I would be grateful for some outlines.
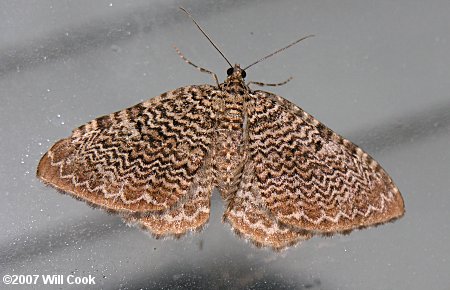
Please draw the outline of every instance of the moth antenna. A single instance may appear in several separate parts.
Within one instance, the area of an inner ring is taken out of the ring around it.
[[[193,17],[187,10],[180,6],[179,9],[180,9],[185,12],[188,16],[195,24],[198,28],[208,40],[221,55],[232,68],[233,66],[230,62],[220,50],[214,43],[211,39],[206,33],[200,26]]]
[[[304,37],[303,37],[284,47],[256,61],[243,69],[244,70],[246,70],[252,66],[267,59],[267,58],[271,57],[280,52],[296,44],[301,41],[311,37],[313,37],[316,35],[309,35]]]

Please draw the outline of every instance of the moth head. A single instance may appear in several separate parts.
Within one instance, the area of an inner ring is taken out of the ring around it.
[[[237,79],[243,79],[246,77],[246,73],[245,70],[241,69],[238,63],[234,65],[236,66],[228,68],[227,72],[228,78]]]

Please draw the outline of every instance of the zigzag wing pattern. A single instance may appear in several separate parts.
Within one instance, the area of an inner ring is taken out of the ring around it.
[[[181,236],[188,231],[199,230],[206,224],[209,219],[210,209],[210,198],[213,186],[213,179],[212,168],[209,157],[196,176],[190,190],[183,199],[185,200],[179,203],[179,206],[160,212],[154,213],[139,217],[132,216],[124,217],[125,221],[136,224],[148,231],[157,237],[164,237],[173,235],[177,237]]]
[[[277,250],[284,248],[310,238],[311,234],[295,230],[282,224],[281,225],[263,204],[261,198],[258,194],[258,189],[254,169],[255,165],[249,161],[245,166],[238,190],[235,195],[230,201],[223,217],[225,221],[229,222],[237,234],[246,238],[253,242],[257,246],[267,246]]]
[[[38,167],[37,176],[47,183],[62,191],[96,206],[102,207],[113,212],[141,214],[156,211],[166,211],[178,207],[195,196],[209,197],[212,181],[200,183],[200,175],[209,170],[206,163],[212,142],[211,137],[214,120],[211,98],[213,87],[206,85],[184,87],[168,92],[124,110],[98,118],[74,130],[71,136],[56,143],[42,158]],[[202,204],[204,214],[209,214],[209,202]],[[148,218],[143,220],[144,224],[149,222]],[[206,221],[203,214],[200,221]],[[195,227],[201,222],[197,220]]]
[[[332,131],[298,107],[281,97],[262,91],[256,91],[251,94],[251,103],[248,122],[249,138],[248,150],[249,158],[253,163],[256,176],[254,186],[270,213],[283,224],[309,231],[325,233],[344,232],[354,229],[383,223],[397,218],[403,215],[404,211],[403,201],[399,191],[391,179],[376,161],[361,149]]]

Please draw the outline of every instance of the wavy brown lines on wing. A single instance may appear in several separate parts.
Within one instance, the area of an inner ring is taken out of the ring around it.
[[[190,231],[202,229],[209,219],[211,191],[217,187],[228,205],[223,220],[228,222],[237,234],[260,246],[270,247],[278,250],[310,238],[315,234],[328,235],[392,221],[405,214],[402,196],[390,177],[375,160],[357,146],[335,133],[302,109],[281,97],[261,90],[253,91],[245,82],[246,72],[236,65],[227,69],[228,76],[222,84],[186,86],[167,92],[129,108],[96,119],[74,130],[70,136],[55,143],[41,159],[36,173],[39,178],[58,189],[90,204],[120,214],[126,221],[140,226],[158,237],[173,236],[178,237]],[[184,60],[196,67],[177,51]],[[216,75],[208,70],[199,69],[204,72]]]

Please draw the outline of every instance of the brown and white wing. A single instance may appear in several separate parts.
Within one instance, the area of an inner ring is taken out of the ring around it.
[[[41,158],[36,175],[45,182],[72,196],[113,212],[119,212],[133,219],[157,234],[181,234],[187,230],[197,228],[207,221],[209,216],[209,199],[213,185],[209,157],[214,114],[211,103],[212,86],[205,85],[180,88],[118,112],[98,118],[74,130],[71,136],[58,142]],[[179,221],[182,217],[186,218],[183,223]]]
[[[262,200],[259,196],[257,182],[254,170],[255,164],[250,161],[245,164],[241,179],[236,193],[229,202],[223,217],[224,221],[229,222],[236,234],[249,240],[257,246],[261,246],[270,247],[276,250],[280,250],[288,246],[294,245],[300,241],[310,238],[312,234],[297,230],[279,223],[264,205]]]
[[[392,180],[379,164],[360,148],[335,133],[298,107],[281,97],[262,91],[257,91],[252,94],[249,104],[248,129],[249,138],[248,145],[248,158],[254,165],[255,179],[253,183],[253,190],[263,202],[265,208],[282,224],[304,230],[323,233],[344,232],[354,229],[383,223],[401,217],[405,211],[402,196]]]
[[[212,172],[212,167],[209,159],[203,167],[199,173],[195,176],[192,189],[192,193],[175,207],[164,211],[138,217],[131,215],[124,217],[124,221],[136,224],[152,233],[155,237],[163,237],[172,235],[179,236],[183,235],[189,230],[197,230],[202,229],[203,225],[208,221],[210,212],[210,197],[213,185],[213,180],[214,176]]]

